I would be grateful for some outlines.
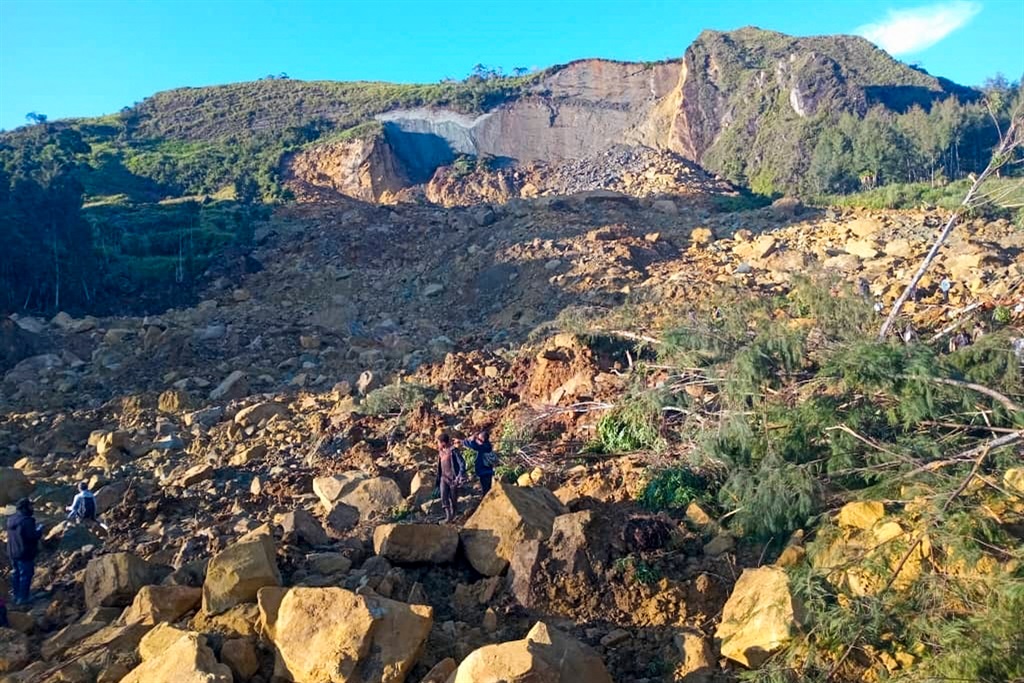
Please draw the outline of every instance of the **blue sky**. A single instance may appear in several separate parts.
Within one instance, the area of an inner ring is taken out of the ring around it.
[[[797,35],[856,33],[866,35],[907,62],[918,62],[932,73],[966,84],[977,84],[998,70],[1014,80],[1024,74],[1024,0],[950,0],[936,3],[895,0],[250,0],[0,0],[0,129],[22,125],[29,110],[55,117],[108,114],[160,90],[256,79],[271,73],[287,72],[292,78],[424,82],[466,75],[473,65],[541,67],[586,56],[645,61],[679,56],[703,28],[725,30],[751,25]]]

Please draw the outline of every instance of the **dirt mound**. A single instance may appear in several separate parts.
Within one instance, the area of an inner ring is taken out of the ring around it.
[[[731,184],[709,174],[694,163],[673,152],[640,146],[615,145],[583,158],[558,162],[537,162],[507,167],[492,168],[480,163],[468,170],[455,166],[440,167],[425,187],[425,195],[428,200],[444,206],[468,206],[484,202],[503,203],[517,197],[558,196],[598,190],[610,190],[637,197],[670,197],[696,200],[718,195],[735,196],[739,193]]]

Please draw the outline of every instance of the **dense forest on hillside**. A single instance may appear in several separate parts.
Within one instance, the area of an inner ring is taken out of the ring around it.
[[[230,244],[250,241],[253,224],[265,211],[253,204],[258,194],[252,181],[242,178],[232,186],[232,199],[195,198],[160,202],[129,202],[117,200],[84,203],[93,171],[84,160],[93,152],[77,129],[61,124],[38,124],[23,131],[18,147],[0,145],[0,238],[5,246],[0,255],[0,310],[58,311],[62,309],[104,311],[111,302],[122,308],[145,310],[148,303],[172,304],[186,299],[214,256]],[[145,180],[131,176],[131,182],[146,188]]]
[[[791,148],[790,153],[767,159],[748,181],[753,191],[794,190],[810,195],[843,194],[900,183],[926,182],[934,186],[979,172],[987,165],[993,147],[998,144],[1000,132],[1008,127],[1011,113],[1020,97],[1020,91],[1000,76],[987,82],[983,89],[984,97],[978,101],[963,103],[951,97],[935,103],[928,111],[916,105],[904,113],[892,112],[881,106],[872,107],[863,118],[848,112],[808,123],[807,144]]]

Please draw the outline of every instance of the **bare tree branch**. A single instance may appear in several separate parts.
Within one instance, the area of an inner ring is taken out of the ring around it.
[[[934,383],[942,384],[964,388],[989,396],[1001,404],[1006,408],[1012,412],[1019,412],[1024,410],[1021,406],[1008,397],[994,390],[979,384],[950,378],[932,377],[922,377],[905,375],[901,375],[901,378],[911,380],[922,380]]]
[[[1018,106],[1012,117],[1010,125],[1004,136],[1000,130],[1001,141],[984,171],[975,179],[961,203],[953,212],[907,286],[894,303],[892,308],[881,327],[878,336],[879,340],[884,340],[890,331],[907,299],[911,296],[959,221],[966,212],[978,205],[977,198],[984,183],[1003,166],[1010,161],[1014,151],[1021,146],[1024,123],[1024,104]]]

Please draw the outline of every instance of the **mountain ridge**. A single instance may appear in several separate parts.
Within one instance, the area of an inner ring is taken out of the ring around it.
[[[131,172],[166,186],[168,195],[213,194],[241,175],[256,176],[265,196],[279,195],[285,155],[355,129],[383,115],[416,108],[509,118],[491,138],[468,152],[525,161],[579,159],[617,142],[671,150],[739,183],[765,174],[764,147],[791,136],[804,120],[850,112],[862,117],[873,104],[896,112],[950,97],[969,102],[979,93],[900,63],[864,39],[856,36],[795,37],[750,26],[732,31],[704,30],[680,57],[653,62],[635,62],[589,57],[510,78],[483,67],[464,81],[429,84],[401,84],[376,81],[307,81],[285,78],[173,89],[155,93],[118,114],[60,122],[83,129],[100,154],[111,154]],[[794,169],[770,170],[778,190],[793,189]],[[817,131],[796,133],[805,147],[812,147]],[[530,149],[531,142],[553,136],[556,142]],[[772,95],[787,90],[790,110]],[[563,109],[570,113],[563,122],[556,120]],[[19,128],[2,137],[18,137]],[[441,161],[452,162],[455,150]],[[588,114],[572,117],[586,107]],[[542,126],[548,113],[552,124]]]

